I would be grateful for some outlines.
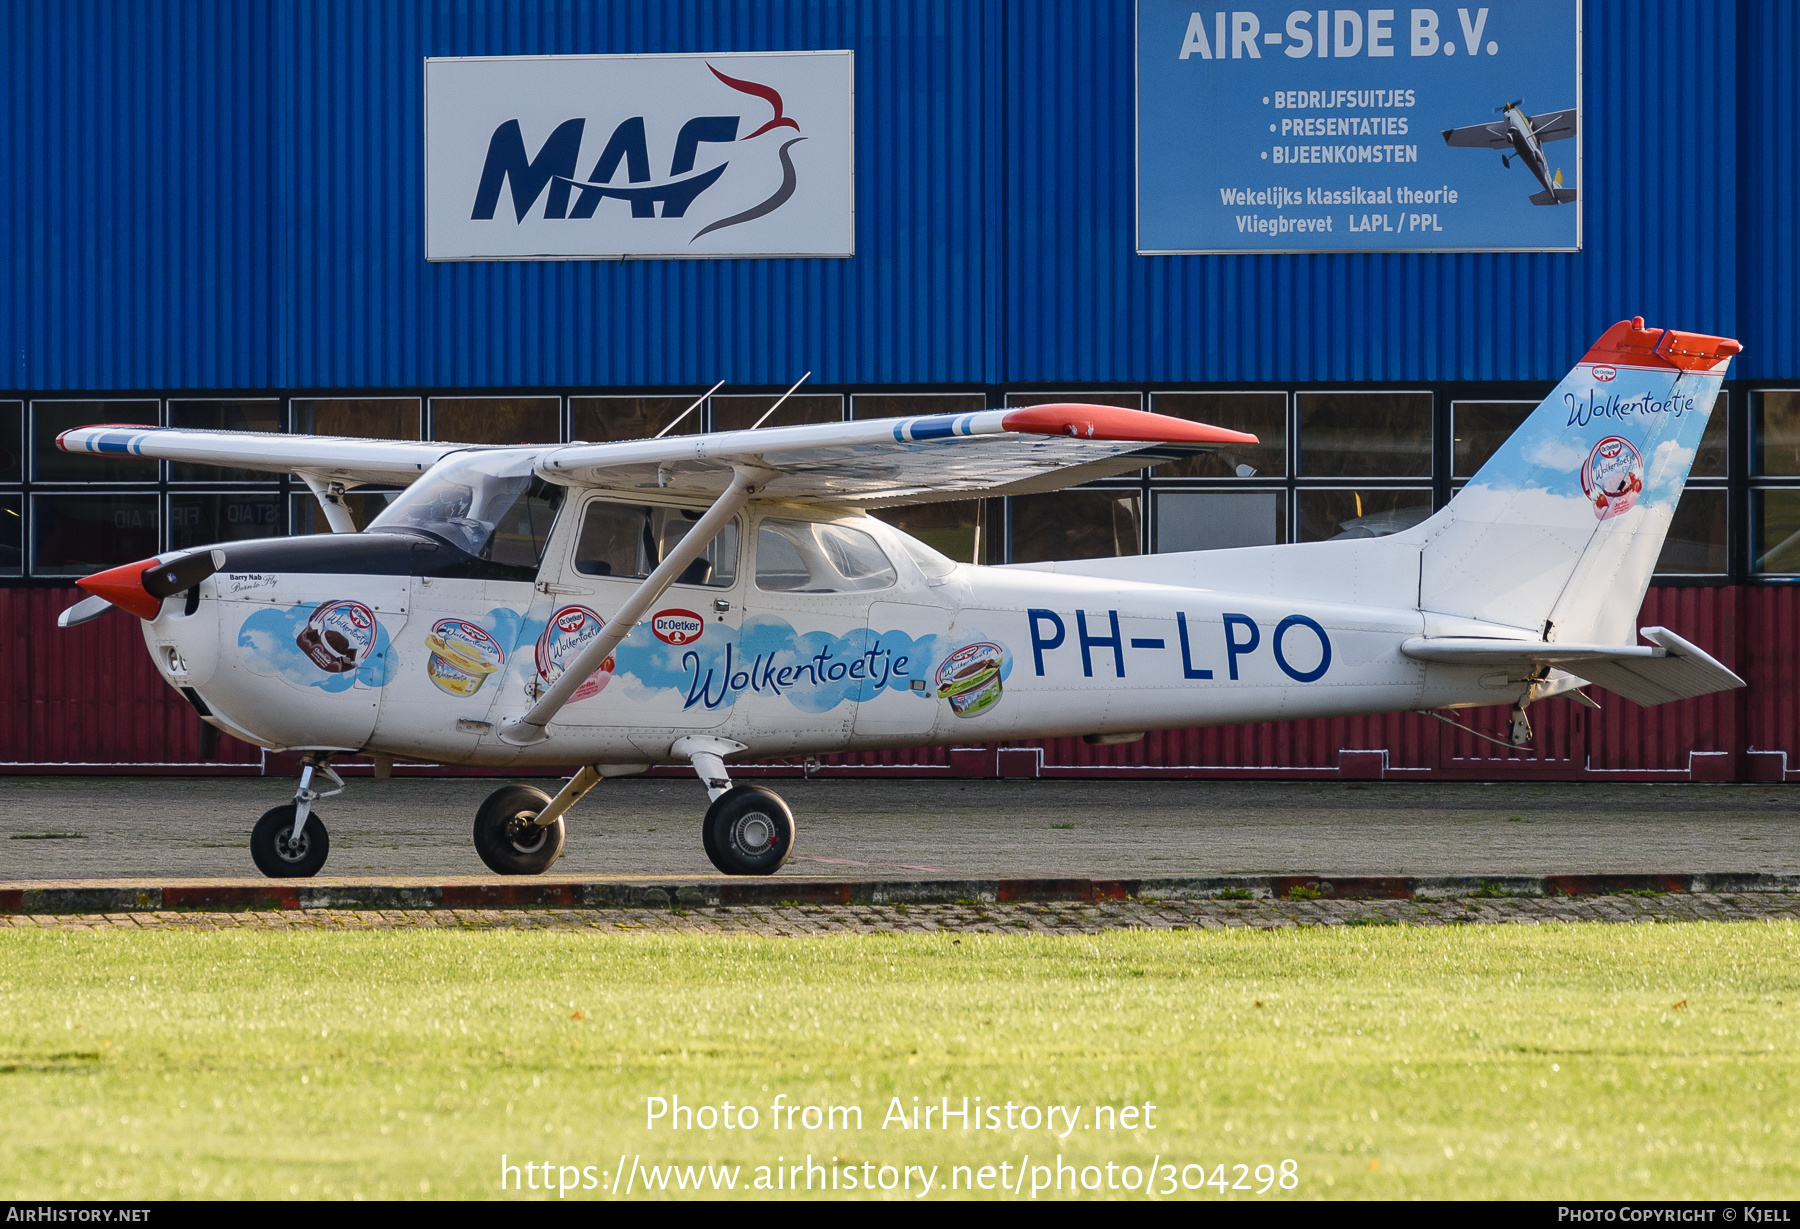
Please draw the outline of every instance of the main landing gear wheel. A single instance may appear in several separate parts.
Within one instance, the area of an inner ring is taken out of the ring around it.
[[[270,809],[258,820],[251,835],[251,853],[257,868],[270,878],[310,878],[317,874],[326,862],[329,850],[329,838],[325,827],[316,812],[310,813],[297,841],[291,839],[297,804],[290,803]]]
[[[536,788],[522,785],[508,785],[491,793],[478,810],[474,825],[474,845],[481,859],[494,872],[504,875],[541,874],[554,863],[563,851],[565,828],[561,816],[552,824],[540,827],[531,821],[551,803],[551,796]]]
[[[785,863],[795,840],[795,824],[791,810],[780,796],[761,786],[740,783],[719,796],[710,806],[703,821],[702,840],[709,858],[720,871],[729,875],[771,875]]]

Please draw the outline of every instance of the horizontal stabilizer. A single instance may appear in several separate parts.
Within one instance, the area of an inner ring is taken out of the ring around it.
[[[1540,666],[1557,666],[1645,707],[1745,686],[1744,680],[1705,652],[1665,628],[1651,626],[1640,633],[1653,644],[1633,646],[1516,641],[1478,638],[1410,638],[1402,644],[1402,653],[1416,660],[1507,671],[1523,678]]]
[[[1572,203],[1577,199],[1577,190],[1570,188],[1559,188],[1533,194],[1528,198],[1532,204],[1541,206]]]

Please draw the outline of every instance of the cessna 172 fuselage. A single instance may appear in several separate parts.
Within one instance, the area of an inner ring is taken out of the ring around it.
[[[313,805],[334,755],[492,766],[587,765],[553,798],[522,783],[497,790],[476,818],[476,848],[502,874],[543,871],[561,851],[567,809],[601,779],[672,761],[691,763],[713,799],[701,834],[709,855],[727,873],[771,873],[793,847],[793,816],[769,789],[730,783],[727,760],[1064,735],[1123,741],[1148,729],[1347,714],[1511,704],[1522,740],[1528,704],[1594,681],[1646,704],[1740,684],[1726,668],[1661,628],[1637,646],[1631,624],[1734,341],[1643,328],[1637,321],[1615,326],[1462,494],[1431,520],[1387,538],[1011,567],[958,564],[868,514],[865,507],[1053,487],[1246,437],[1152,414],[1075,405],[594,445],[477,448],[109,427],[68,432],[65,448],[257,465],[301,473],[343,525],[342,487],[356,481],[412,481],[366,531],[224,544],[117,568],[81,582],[96,595],[64,616],[71,625],[115,605],[140,616],[155,665],[210,723],[244,741],[307,755],[297,799],[259,822],[252,850],[265,873],[308,876],[323,865],[328,838]]]

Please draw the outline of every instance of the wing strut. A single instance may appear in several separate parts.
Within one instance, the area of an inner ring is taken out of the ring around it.
[[[300,475],[319,503],[333,533],[356,533],[357,529],[348,508],[343,501],[344,487],[342,483],[322,481],[309,473],[301,472]]]
[[[559,678],[522,717],[504,723],[500,740],[514,746],[530,746],[548,738],[545,728],[581,685],[631,632],[668,587],[701,553],[774,473],[741,463],[733,466],[733,481],[701,518],[619,608],[598,638],[580,653]]]

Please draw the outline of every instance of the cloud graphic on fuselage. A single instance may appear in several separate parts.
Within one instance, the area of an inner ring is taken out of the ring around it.
[[[389,679],[392,656],[388,633],[377,618],[375,629],[375,642],[367,658],[353,672],[331,673],[322,669],[298,646],[297,639],[320,602],[300,604],[286,610],[267,608],[255,610],[241,625],[237,639],[238,646],[247,650],[243,664],[255,674],[278,677],[297,686],[314,687],[330,692],[341,692],[358,684],[375,689],[384,686]]]

